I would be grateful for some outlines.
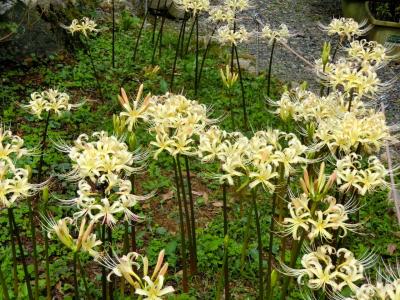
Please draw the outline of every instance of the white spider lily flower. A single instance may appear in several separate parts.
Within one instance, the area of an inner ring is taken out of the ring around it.
[[[81,33],[86,37],[88,37],[88,34],[92,33],[96,33],[100,30],[96,29],[97,25],[93,19],[92,21],[89,17],[85,17],[80,20],[80,21],[76,19],[73,20],[69,26],[62,25],[63,28],[69,31],[72,35],[76,32]]]
[[[352,40],[353,38],[366,35],[372,28],[374,26],[368,24],[367,20],[365,20],[360,23],[356,22],[353,18],[334,18],[329,25],[324,25],[319,23],[320,28],[324,31],[330,36],[334,35],[338,35],[342,41],[345,39]]]
[[[88,213],[91,219],[95,221],[99,221],[103,224],[105,224],[110,227],[112,227],[117,223],[117,219],[116,215],[122,212],[124,212],[124,209],[119,201],[112,202],[112,204],[110,204],[110,202],[108,198],[102,198],[101,200],[101,204],[98,204],[92,205]]]
[[[182,7],[185,11],[190,12],[195,16],[199,13],[204,11],[208,11],[210,7],[210,3],[209,0],[174,0],[174,1],[178,6]]]
[[[269,24],[266,24],[262,30],[261,35],[262,38],[266,39],[269,43],[270,45],[275,41],[286,44],[288,39],[292,36],[289,31],[287,25],[283,24],[279,25],[279,29],[273,30],[270,26]]]
[[[143,299],[156,300],[160,300],[162,296],[174,292],[174,289],[170,286],[164,287],[164,280],[168,267],[168,263],[163,264],[164,254],[164,249],[159,253],[157,263],[151,276],[148,275],[149,267],[148,257],[142,256],[135,252],[131,252],[121,257],[116,256],[113,258],[108,255],[98,257],[97,261],[104,266],[112,270],[107,277],[110,282],[111,276],[115,275],[119,277],[123,277],[129,284],[135,288],[135,293],[146,297]],[[139,258],[141,259],[143,268],[142,275],[139,275],[138,271],[142,268],[139,262]]]
[[[299,284],[308,286],[311,290],[317,290],[321,289],[325,291],[330,288],[333,292],[340,292],[346,285],[354,291],[357,287],[355,283],[364,278],[363,272],[367,268],[371,267],[377,258],[373,255],[366,255],[362,260],[357,260],[352,252],[344,248],[337,250],[331,246],[327,245],[323,245],[314,250],[308,249],[306,254],[302,257],[301,261],[302,269],[294,269],[282,264],[282,273],[297,278]]]
[[[129,102],[128,96],[123,88],[121,88],[121,95],[118,95],[118,98],[121,104],[125,111],[120,113],[120,116],[126,120],[127,126],[128,131],[132,132],[134,128],[136,128],[137,124],[139,120],[146,122],[149,118],[148,109],[151,104],[152,99],[150,94],[143,98],[143,83],[139,88],[136,98],[132,103],[132,106]]]
[[[78,252],[82,249],[83,251],[87,252],[94,257],[98,256],[98,252],[93,249],[103,243],[96,239],[96,235],[92,233],[94,226],[94,222],[90,222],[86,228],[86,218],[83,218],[79,227],[78,237],[75,240],[70,233],[68,225],[76,224],[74,220],[68,217],[61,219],[57,221],[51,216],[46,216],[42,215],[42,226],[47,232],[48,237],[51,239],[53,234],[56,234],[57,238],[68,248],[74,252]]]
[[[231,45],[233,44],[237,46],[237,45],[246,41],[248,41],[252,34],[248,32],[244,26],[240,26],[239,28],[235,30],[228,25],[226,25],[221,27],[217,30],[217,33],[216,38],[218,42],[222,44]]]
[[[250,8],[250,4],[249,0],[225,0],[224,2],[224,6],[227,7],[229,7],[232,11],[236,12],[240,12],[246,10]]]

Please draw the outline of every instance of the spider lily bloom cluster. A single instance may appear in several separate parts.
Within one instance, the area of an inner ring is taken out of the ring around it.
[[[170,286],[164,287],[165,274],[166,274],[168,267],[168,263],[163,264],[164,254],[164,249],[159,253],[157,263],[152,274],[149,274],[149,263],[148,258],[135,252],[131,252],[121,257],[117,257],[113,258],[109,256],[103,257],[98,257],[99,262],[108,268],[112,270],[107,277],[110,282],[111,280],[111,276],[115,275],[119,277],[123,277],[129,284],[135,288],[135,294],[142,296],[144,300],[159,300],[166,295],[174,292],[174,288]],[[142,266],[142,276],[139,275],[136,270],[140,270]],[[141,264],[137,261],[141,259]]]
[[[195,141],[198,136],[202,133],[205,127],[218,121],[207,118],[208,110],[206,106],[195,101],[188,99],[182,95],[166,94],[167,95],[157,97],[155,104],[150,109],[150,113],[151,117],[150,121],[153,125],[149,130],[155,133],[156,140],[150,143],[157,149],[153,155],[156,160],[158,156],[162,151],[167,151],[170,155],[175,156],[179,154],[188,156],[192,156],[196,154]]]
[[[17,161],[24,156],[28,156],[32,154],[28,149],[24,148],[24,140],[2,126],[0,128],[0,208],[12,208],[18,200],[31,196],[44,186],[44,184],[35,184],[29,183],[30,175],[30,170],[27,168],[23,168],[17,167]]]
[[[331,21],[332,22],[328,25],[319,24],[320,28],[326,32],[330,36],[338,35],[341,41],[347,40],[351,40],[360,36],[364,36],[372,29],[372,25],[367,25],[367,19],[361,23],[359,23],[354,20],[350,18],[342,18],[336,19],[336,18]]]
[[[98,221],[111,227],[116,224],[119,215],[124,214],[126,220],[133,220],[137,221],[140,218],[130,210],[136,205],[138,200],[144,200],[153,196],[153,193],[143,196],[132,195],[132,183],[124,178],[143,169],[143,161],[147,155],[140,153],[132,153],[128,150],[128,146],[113,136],[109,136],[105,131],[93,133],[91,138],[85,134],[80,135],[73,146],[61,145],[57,145],[61,151],[66,152],[72,161],[72,169],[67,178],[79,181],[78,188],[78,197],[64,202],[75,206],[80,210],[73,215],[77,218],[88,215],[92,221]]]
[[[81,250],[88,253],[93,257],[96,257],[100,254],[94,248],[102,244],[102,242],[96,239],[96,234],[92,233],[95,224],[92,220],[86,228],[87,219],[83,218],[79,227],[79,231],[78,236],[75,240],[71,235],[68,225],[74,225],[78,227],[77,221],[67,217],[56,221],[53,217],[49,216],[42,216],[43,227],[47,232],[49,240],[55,234],[60,241],[68,248],[73,252],[78,252]]]
[[[217,39],[219,43],[227,45],[233,45],[231,44],[237,45],[246,41],[250,38],[251,34],[248,32],[244,26],[240,26],[239,29],[234,29],[229,26],[230,25],[227,25],[220,27],[217,32],[217,36],[216,39]]]
[[[29,109],[30,112],[35,115],[40,119],[43,111],[49,112],[53,112],[59,116],[65,111],[69,111],[82,105],[82,103],[78,104],[71,104],[69,101],[70,97],[67,93],[61,92],[55,89],[50,89],[39,93],[40,92],[35,92],[31,94],[31,99],[28,105],[24,105],[23,107]]]
[[[335,198],[331,196],[328,196],[318,203],[319,206],[324,206],[324,208],[320,208],[314,209],[312,206],[312,200],[309,199],[306,194],[302,194],[298,197],[294,197],[288,205],[290,216],[285,218],[282,225],[284,229],[283,233],[287,235],[292,235],[294,240],[300,240],[301,234],[304,230],[307,234],[307,236],[311,244],[316,240],[321,240],[332,241],[334,231],[341,229],[343,233],[338,236],[342,238],[347,235],[348,230],[352,231],[359,225],[350,223],[348,214],[356,210],[353,203],[347,203],[346,205],[338,204]]]
[[[260,184],[267,190],[274,191],[274,186],[270,181],[279,175],[275,170],[281,163],[286,178],[294,171],[294,165],[303,164],[307,162],[305,155],[307,148],[299,141],[295,135],[276,130],[260,131],[255,133],[253,137],[249,139],[239,132],[228,133],[220,130],[216,127],[212,127],[200,136],[199,151],[199,157],[204,161],[211,161],[217,158],[221,163],[221,167],[223,174],[217,176],[221,182],[226,182],[232,186],[234,183],[234,178],[245,177],[249,178],[249,187],[252,188]]]
[[[345,192],[353,188],[361,195],[365,195],[367,192],[370,193],[375,189],[379,187],[387,186],[387,183],[385,179],[389,173],[379,159],[375,156],[370,156],[365,168],[362,167],[362,156],[355,153],[351,153],[336,162],[337,183],[341,191]]]
[[[208,11],[210,7],[210,3],[209,0],[174,0],[174,2],[188,12],[191,12],[194,16],[201,12]]]
[[[266,39],[271,44],[275,41],[279,42],[280,43],[287,43],[287,39],[291,37],[291,35],[289,31],[287,26],[285,24],[281,24],[278,29],[274,30],[271,28],[269,24],[266,24],[262,30],[261,34],[262,38]]]
[[[289,276],[297,277],[297,280],[300,285],[305,285],[312,290],[319,290],[339,292],[345,287],[349,287],[353,292],[357,289],[356,282],[364,278],[364,270],[372,266],[376,259],[374,255],[366,255],[360,260],[356,259],[353,253],[345,248],[341,248],[337,250],[333,247],[328,245],[321,245],[315,250],[307,249],[307,253],[302,257],[301,261],[302,269],[295,269],[282,265],[283,272]]]
[[[384,270],[379,270],[379,273],[375,281],[368,278],[366,279],[366,283],[356,287],[354,291],[353,290],[353,295],[349,297],[345,297],[339,294],[334,295],[333,299],[336,300],[398,300],[400,293],[400,284],[399,265],[398,263],[392,266],[384,264]]]
[[[83,17],[81,21],[74,19],[71,24],[72,25],[67,26],[63,25],[62,27],[69,31],[72,35],[76,32],[81,33],[86,37],[88,37],[88,34],[93,33],[97,33],[99,30],[95,27],[97,27],[97,24],[92,20],[87,17]]]

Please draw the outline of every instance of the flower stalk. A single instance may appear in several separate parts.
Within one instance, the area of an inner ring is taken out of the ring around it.
[[[183,213],[182,201],[180,193],[179,175],[178,174],[177,162],[175,158],[173,156],[173,161],[175,177],[176,191],[178,204],[179,214],[179,222],[181,242],[182,269],[182,288],[183,292],[188,292],[189,288],[188,284],[187,263],[187,261],[185,229]]]
[[[29,299],[32,300],[34,299],[33,296],[31,285],[29,272],[28,271],[27,264],[21,239],[18,226],[17,226],[12,208],[8,208],[7,210],[8,212],[9,226],[11,226],[14,235],[17,241],[18,246],[23,266],[24,276],[27,288],[28,296]]]
[[[256,188],[255,188],[251,190],[252,198],[252,203],[255,217],[256,231],[257,235],[258,253],[258,266],[259,288],[259,295],[258,299],[263,299],[264,295],[263,272],[264,274],[263,267],[263,256],[262,247],[261,230],[259,214],[257,202],[257,197]]]

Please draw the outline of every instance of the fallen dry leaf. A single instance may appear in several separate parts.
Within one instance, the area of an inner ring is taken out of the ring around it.
[[[215,207],[222,207],[223,206],[223,202],[221,201],[216,201],[212,202],[212,205]]]
[[[389,244],[387,247],[387,252],[391,255],[393,255],[396,250],[397,250],[397,246],[394,244]]]
[[[161,195],[161,200],[164,201],[171,199],[172,199],[174,195],[174,191],[172,190],[169,191]]]

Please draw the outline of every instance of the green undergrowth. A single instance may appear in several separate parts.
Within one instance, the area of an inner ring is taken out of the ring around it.
[[[23,137],[28,147],[38,147],[45,121],[39,121],[23,109],[22,105],[27,103],[32,92],[53,88],[68,91],[74,102],[87,101],[84,105],[73,112],[51,119],[49,133],[49,148],[45,157],[45,170],[47,175],[52,178],[50,203],[45,207],[54,215],[59,217],[71,214],[72,209],[60,206],[56,199],[71,199],[75,194],[75,184],[65,182],[59,175],[67,172],[71,167],[68,157],[55,149],[55,143],[62,142],[69,144],[82,133],[104,130],[112,133],[112,115],[121,111],[117,98],[121,86],[133,97],[140,83],[144,84],[145,93],[165,94],[169,88],[177,38],[176,25],[167,20],[167,28],[164,33],[161,57],[156,50],[155,64],[161,68],[157,74],[149,74],[144,70],[151,65],[153,51],[151,26],[146,26],[136,59],[132,60],[134,44],[142,20],[125,15],[119,21],[119,29],[116,34],[116,68],[111,68],[111,32],[106,28],[89,42],[105,99],[100,98],[89,60],[79,41],[75,40],[75,51],[56,54],[46,59],[30,58],[21,64],[4,72],[1,81],[0,96],[2,123]],[[159,196],[144,204],[140,211],[146,220],[138,226],[137,239],[140,252],[149,256],[149,260],[154,262],[160,249],[166,249],[166,258],[170,265],[168,281],[177,288],[177,294],[170,299],[215,299],[222,294],[222,268],[224,239],[222,229],[221,192],[218,184],[209,177],[218,167],[213,164],[201,164],[194,160],[190,161],[194,178],[194,189],[198,194],[195,199],[199,225],[197,231],[199,274],[191,279],[191,290],[189,295],[180,295],[179,237],[176,231],[178,218],[173,198],[164,197],[173,187],[172,162],[169,157],[161,155],[158,161],[151,160],[145,173],[136,178],[137,188],[142,194],[157,189]],[[243,124],[240,87],[238,83],[233,93],[234,113],[237,128],[233,128],[228,110],[229,102],[218,72],[230,62],[229,50],[213,43],[206,61],[198,97],[194,97],[194,42],[189,45],[188,54],[178,60],[175,81],[175,90],[210,107],[211,117],[222,119],[221,126],[227,130],[243,130]],[[250,195],[230,190],[229,195],[229,266],[234,299],[255,299],[255,286],[258,262],[254,219],[250,206]],[[381,191],[363,199],[360,220],[363,224],[362,235],[350,233],[343,245],[361,255],[371,249],[389,261],[395,261],[400,252],[399,231],[393,212],[392,204],[387,201],[387,191]],[[266,103],[265,73],[257,76],[244,72],[244,80],[250,129],[246,134],[269,127],[296,130],[281,121],[270,112],[274,109]],[[51,283],[55,293],[65,299],[72,299],[73,290],[72,279],[71,254],[56,241],[51,241],[49,251],[51,259]],[[1,270],[11,270],[11,253],[8,243],[7,220],[5,212],[0,212],[0,250]],[[258,197],[260,205],[264,252],[268,251],[268,228],[270,221],[270,195],[261,192]],[[100,299],[100,268],[86,256],[87,269],[91,280],[89,286],[93,297]],[[22,202],[16,210],[17,222],[22,229],[26,247],[30,249],[27,208]],[[149,146],[150,137],[144,127],[137,132],[138,143],[145,149]],[[272,83],[272,99],[278,98],[283,86],[275,78]],[[40,288],[44,299],[45,291],[44,270],[41,266]],[[34,171],[40,158],[36,157],[32,160],[20,162],[31,165]],[[43,255],[43,236],[38,234],[39,254]],[[114,236],[122,240],[123,226],[116,228]],[[279,246],[277,239],[272,251],[278,256]],[[20,284],[22,299],[26,296],[25,286]],[[19,280],[23,281],[23,268],[19,265]],[[292,292],[292,299],[300,299],[300,292]],[[7,271],[7,283],[11,286],[12,274]],[[294,193],[298,193],[296,181],[291,186]],[[239,49],[239,55],[248,55]],[[33,275],[32,264],[29,270]]]

